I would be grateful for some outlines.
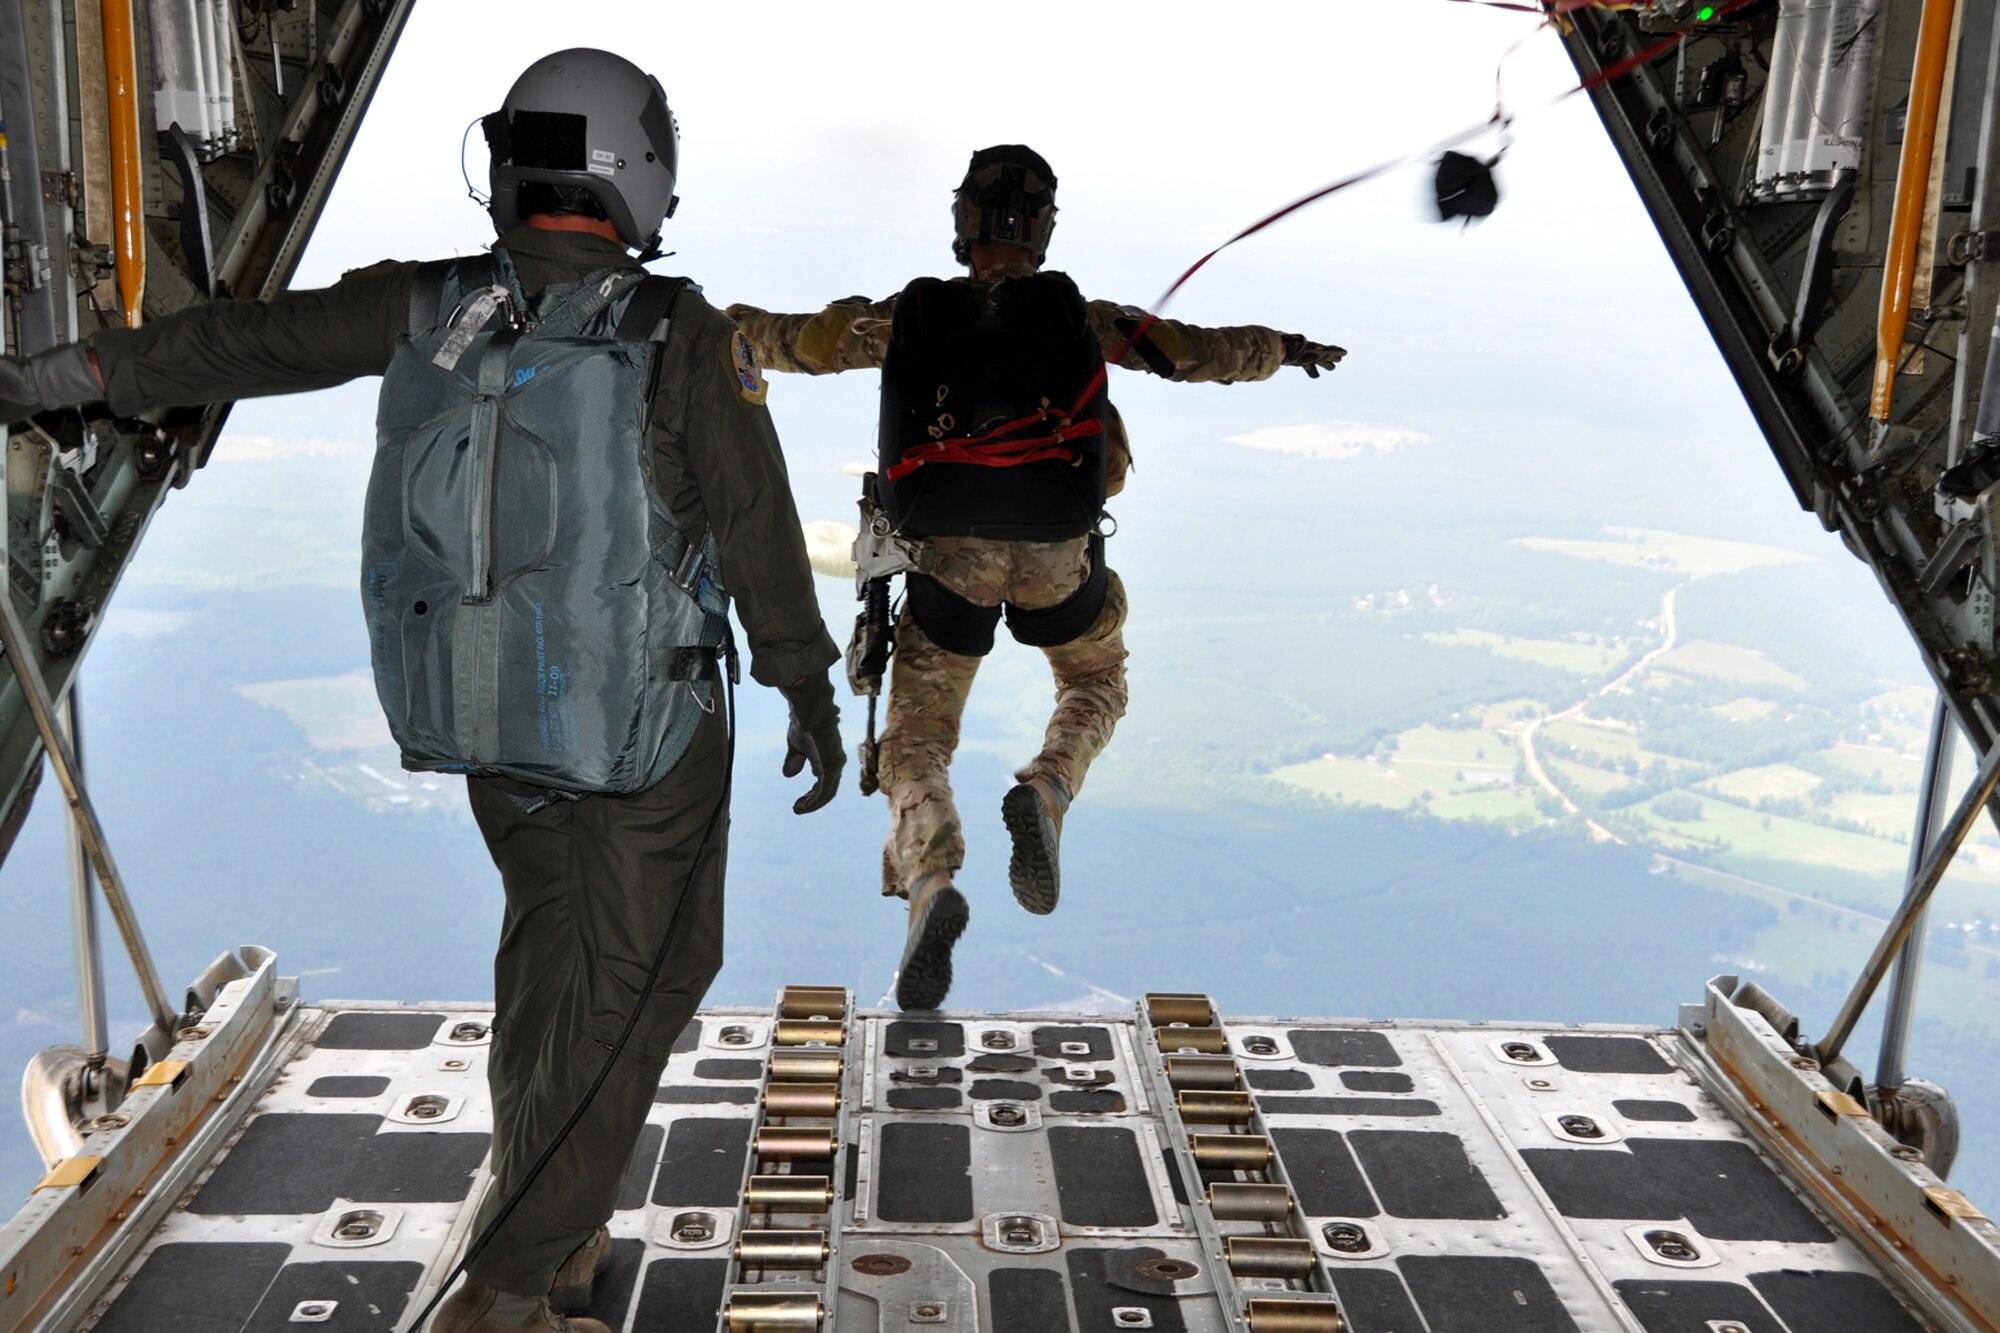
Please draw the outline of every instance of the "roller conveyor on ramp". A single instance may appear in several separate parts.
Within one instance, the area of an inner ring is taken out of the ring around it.
[[[1719,977],[1674,1028],[1219,1018],[1206,996],[1152,995],[1124,1015],[857,1013],[842,990],[792,986],[769,1009],[705,1011],[678,1041],[611,1223],[615,1254],[588,1312],[618,1329],[747,1333],[1158,1329],[1203,1333],[1595,1333],[1885,1333],[1996,1328],[2000,1232],[1824,1079]],[[399,1329],[449,1270],[486,1182],[488,1013],[464,1006],[302,1005],[268,953],[249,950],[202,1015],[0,1233],[0,1328],[152,1333]]]

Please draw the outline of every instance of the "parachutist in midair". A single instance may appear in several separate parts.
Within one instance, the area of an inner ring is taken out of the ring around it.
[[[775,314],[744,304],[729,308],[768,369],[815,374],[881,368],[883,408],[874,499],[897,536],[922,543],[928,564],[906,572],[906,599],[895,633],[887,720],[879,748],[879,780],[892,812],[881,887],[911,903],[896,999],[905,1009],[936,1008],[950,989],[952,948],[969,918],[968,904],[954,883],[966,850],[948,774],[972,680],[1003,614],[1014,637],[1046,653],[1056,681],[1056,706],[1039,753],[1018,771],[1000,811],[1012,841],[1009,882],[1020,905],[1037,914],[1054,910],[1060,890],[1058,846],[1064,816],[1127,706],[1124,587],[1105,562],[1100,523],[1104,501],[1123,487],[1130,455],[1122,423],[1105,396],[1105,362],[1190,383],[1265,380],[1289,364],[1315,375],[1340,363],[1344,350],[1258,325],[1206,329],[1081,296],[1068,277],[1042,268],[1055,218],[1055,176],[1041,156],[1018,144],[976,152],[953,198],[954,257],[970,271],[952,280],[920,279],[885,301],[850,297],[814,314]]]

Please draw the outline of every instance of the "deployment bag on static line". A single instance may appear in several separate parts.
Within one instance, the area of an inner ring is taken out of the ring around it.
[[[378,442],[364,513],[362,585],[377,691],[407,769],[504,775],[567,792],[632,793],[659,779],[683,754],[702,715],[713,710],[717,655],[728,625],[712,535],[689,544],[653,487],[646,427],[655,356],[682,281],[609,270],[526,299],[504,250],[491,255],[421,266],[415,281],[409,327],[384,378],[378,414]]]
[[[897,298],[882,373],[877,472],[880,503],[897,533],[913,537],[974,536],[1011,540],[1058,542],[1091,532],[1105,503],[1107,403],[1102,350],[1089,326],[1085,302],[1068,276],[1045,271],[988,285],[926,278],[913,281]]]

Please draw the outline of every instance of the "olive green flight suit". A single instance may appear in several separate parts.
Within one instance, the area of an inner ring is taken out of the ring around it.
[[[483,1228],[579,1100],[632,1008],[684,885],[691,884],[673,950],[628,1048],[581,1123],[471,1269],[475,1279],[507,1293],[544,1296],[561,1262],[608,1219],[673,1042],[691,1018],[722,960],[724,868],[728,818],[724,800],[725,727],[719,715],[703,721],[683,759],[654,787],[630,796],[559,800],[527,813],[540,791],[499,777],[467,779],[473,812],[501,875],[507,903],[495,964],[496,1021],[488,1068],[495,1128],[491,1159],[495,1180],[478,1223]],[[755,373],[740,365],[734,324],[691,289],[674,306],[651,422],[656,485],[691,538],[712,526],[720,549],[722,577],[746,632],[754,680],[781,687],[824,672],[840,656],[821,620],[783,458]],[[198,404],[326,387],[384,371],[407,324],[412,263],[384,263],[349,273],[331,288],[283,293],[266,302],[219,302],[92,339],[114,411]],[[598,236],[519,227],[501,237],[529,294],[601,269],[638,267],[622,247]]]

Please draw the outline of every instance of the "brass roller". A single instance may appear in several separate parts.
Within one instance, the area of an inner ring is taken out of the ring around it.
[[[839,1053],[794,1049],[773,1051],[769,1061],[769,1077],[775,1082],[810,1083],[838,1083],[845,1065]]]
[[[836,1083],[765,1083],[764,1088],[764,1115],[777,1115],[786,1119],[808,1115],[816,1117],[833,1117],[840,1114],[840,1085]]]
[[[736,1258],[745,1269],[816,1270],[824,1264],[830,1252],[826,1232],[819,1230],[747,1230],[739,1234],[734,1253]]]
[[[844,988],[815,986],[788,986],[780,993],[779,1016],[783,1019],[801,1020],[818,1019],[842,1019],[845,1015],[848,995]]]
[[[795,1294],[738,1290],[731,1293],[724,1308],[726,1327],[729,1333],[809,1333],[820,1328],[824,1315],[824,1308],[817,1293]]]
[[[1273,1157],[1270,1141],[1261,1135],[1196,1134],[1190,1136],[1190,1147],[1198,1167],[1205,1169],[1230,1169],[1259,1170],[1269,1165]]]
[[[1330,1302],[1277,1297],[1252,1297],[1248,1304],[1248,1322],[1251,1333],[1346,1333],[1347,1324],[1336,1306]]]
[[[1173,1055],[1166,1058],[1165,1067],[1169,1083],[1174,1089],[1233,1090],[1240,1085],[1240,1071],[1232,1057],[1211,1055]]]
[[[1281,1185],[1237,1182],[1219,1182],[1208,1186],[1207,1203],[1212,1213],[1218,1220],[1233,1221],[1283,1222],[1291,1216],[1293,1199],[1286,1187]]]
[[[837,1047],[845,1042],[845,1025],[837,1017],[833,1019],[780,1019],[775,1026],[773,1036],[774,1045],[782,1047],[801,1046],[816,1043]]]
[[[776,1127],[766,1125],[756,1130],[755,1153],[760,1160],[781,1161],[831,1158],[836,1150],[834,1130],[822,1128]]]
[[[1177,1093],[1176,1103],[1183,1120],[1192,1123],[1218,1123],[1241,1124],[1248,1123],[1254,1115],[1255,1108],[1249,1093],[1241,1091],[1188,1090]]]
[[[1239,1277],[1299,1279],[1309,1276],[1316,1268],[1316,1260],[1312,1243],[1305,1239],[1249,1236],[1234,1236],[1226,1239],[1226,1258],[1231,1272]]]
[[[819,1212],[830,1208],[834,1198],[834,1188],[830,1177],[809,1175],[756,1175],[751,1177],[745,1192],[745,1202],[750,1208],[779,1212]]]
[[[1214,1008],[1212,1000],[1207,995],[1182,993],[1150,993],[1145,996],[1145,1008],[1151,1022],[1156,1028],[1178,1023],[1193,1026],[1208,1026],[1214,1022]]]
[[[771,1082],[764,1088],[763,1103],[766,1115],[785,1118],[802,1117],[832,1117],[837,1115],[840,1103],[840,1089],[835,1083],[807,1083]]]
[[[1229,1049],[1226,1035],[1221,1029],[1212,1027],[1177,1027],[1156,1027],[1154,1036],[1163,1053],[1170,1054],[1184,1050],[1191,1050],[1202,1054],[1225,1055]]]

